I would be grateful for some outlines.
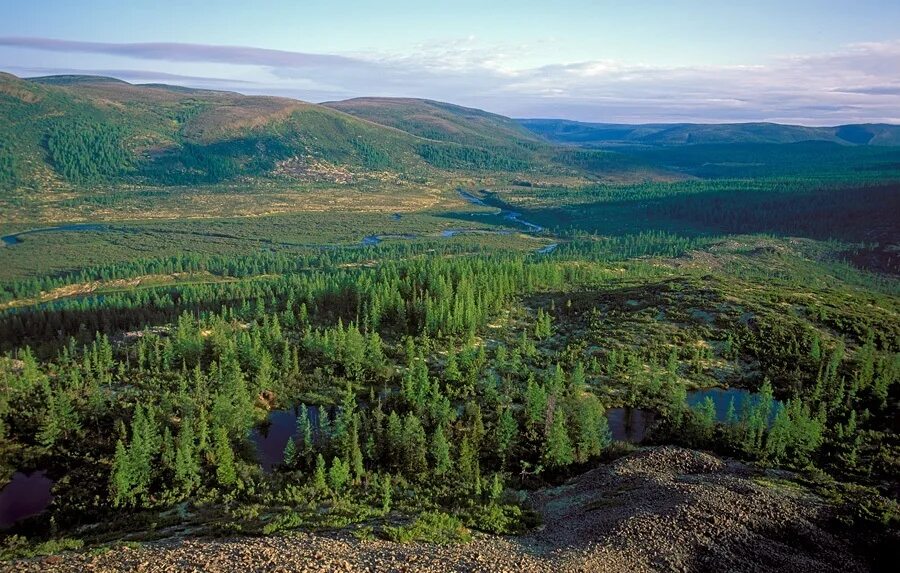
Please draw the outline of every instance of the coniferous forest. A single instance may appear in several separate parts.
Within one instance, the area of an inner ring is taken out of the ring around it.
[[[873,568],[898,536],[900,327],[898,147],[749,143],[596,149],[564,148],[504,121],[492,132],[479,123],[449,134],[407,122],[394,128],[390,111],[363,122],[354,110],[307,105],[268,116],[273,102],[102,82],[81,94],[75,85],[3,80],[40,95],[40,109],[71,109],[71,119],[42,114],[0,145],[0,201],[6,207],[0,256],[0,481],[36,504],[18,513],[0,511],[0,556],[16,559],[171,538],[279,535],[302,531],[347,532],[357,539],[449,544],[492,535],[527,536],[547,525],[544,499],[635,456],[676,448],[741,464],[754,487],[806,496],[830,510],[827,527]],[[240,104],[261,117],[243,132],[218,133],[215,119]],[[98,91],[106,98],[129,97],[131,109],[88,107]],[[26,118],[30,107],[0,100],[9,118]],[[608,510],[614,501],[579,499],[588,512]],[[146,104],[135,94],[154,92]]]

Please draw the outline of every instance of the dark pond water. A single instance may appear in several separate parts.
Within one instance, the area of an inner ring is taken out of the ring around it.
[[[717,422],[725,422],[730,402],[734,400],[736,416],[740,417],[745,408],[756,404],[759,400],[759,395],[744,389],[731,388],[727,389],[718,388],[698,390],[687,393],[687,403],[692,407],[701,403],[708,397],[712,399],[715,406]],[[781,405],[776,399],[770,418],[773,419]]]
[[[251,436],[257,451],[257,458],[265,471],[270,471],[283,462],[285,448],[289,439],[295,437],[297,432],[297,420],[300,408],[272,411],[269,415],[267,424],[254,429]],[[606,412],[612,439],[637,443],[643,440],[656,418],[655,413],[635,408],[614,408]],[[309,418],[314,432],[318,430],[319,414],[320,410],[318,406],[307,406]],[[338,411],[336,407],[330,407],[328,416],[333,420]],[[458,406],[457,413],[461,414],[462,406]]]
[[[299,408],[273,411],[268,415],[268,424],[255,428],[251,437],[256,447],[258,460],[265,471],[270,471],[283,462],[284,458],[284,451],[289,439],[295,436],[297,432],[297,419],[299,415]],[[317,429],[319,424],[319,406],[307,406],[308,414],[314,433]],[[333,416],[333,412],[329,412],[329,416]]]
[[[46,509],[52,499],[51,490],[53,482],[43,471],[36,471],[30,474],[26,474],[18,472],[13,475],[12,479],[0,492],[0,529],[8,528],[20,520],[39,514]]]
[[[613,440],[622,441],[633,443],[640,443],[646,436],[649,430],[653,425],[657,415],[653,412],[635,408],[613,408],[606,411],[606,414],[611,435]]]
[[[276,410],[269,413],[268,424],[254,429],[252,439],[256,446],[259,461],[264,470],[270,471],[282,463],[288,440],[296,435],[299,408],[283,410]],[[611,436],[614,440],[640,444],[644,440],[657,419],[656,413],[638,408],[611,408],[606,413]],[[688,405],[694,406],[702,402],[707,397],[712,398],[716,408],[716,416],[719,421],[724,421],[730,401],[734,399],[736,412],[739,417],[746,404],[754,404],[759,395],[743,389],[724,389],[716,388],[689,392],[687,397]],[[310,420],[314,433],[318,428],[320,407],[312,405],[307,407]],[[334,407],[329,407],[329,417],[333,420],[338,410]],[[392,390],[386,388],[378,394],[385,399]],[[780,404],[776,400],[776,408],[773,408],[773,416]]]
[[[97,224],[73,224],[51,227],[32,229],[0,237],[4,245],[9,246],[13,246],[22,242],[20,238],[25,235],[52,232],[104,232],[110,229],[106,226]]]

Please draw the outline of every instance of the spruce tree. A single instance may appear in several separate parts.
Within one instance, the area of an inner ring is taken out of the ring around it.
[[[116,445],[115,454],[113,460],[112,471],[110,479],[110,488],[113,499],[113,503],[116,507],[120,507],[129,504],[133,501],[133,478],[130,465],[130,457],[122,440],[118,439]]]
[[[544,444],[543,459],[545,464],[550,467],[557,468],[563,467],[571,464],[574,460],[574,450],[568,433],[565,413],[560,407],[556,407],[552,414],[553,418]]]
[[[518,432],[518,424],[514,416],[510,407],[504,407],[498,419],[495,435],[496,443],[496,452],[501,463],[501,467],[505,467],[509,455],[513,448],[517,438]]]
[[[543,387],[536,382],[533,375],[529,375],[526,388],[525,405],[525,413],[526,429],[530,438],[535,439],[539,436],[545,425],[545,419],[547,408],[547,395]]]
[[[313,488],[318,492],[324,492],[328,490],[326,464],[324,457],[319,453],[316,458],[316,462],[313,479]]]
[[[348,463],[335,456],[332,460],[331,466],[328,472],[328,482],[332,490],[335,494],[339,494],[350,478],[350,468]]]
[[[309,463],[311,455],[313,451],[313,434],[312,427],[307,406],[301,403],[299,414],[297,420],[297,442],[298,440],[297,454]]]
[[[425,432],[418,417],[409,412],[404,419],[403,424],[402,444],[403,446],[403,468],[406,475],[414,479],[422,478],[427,471],[427,449]]]
[[[385,474],[382,480],[381,487],[381,496],[382,510],[385,514],[390,511],[392,503],[392,479],[390,474]]]
[[[224,426],[219,425],[215,427],[213,433],[216,470],[216,475],[219,485],[226,488],[230,488],[237,484],[238,479],[235,464],[234,455],[228,434],[228,432]]]
[[[430,452],[434,465],[434,474],[437,476],[442,476],[450,470],[451,466],[450,444],[447,440],[442,426],[438,425],[435,430],[432,437]]]
[[[285,467],[292,468],[295,466],[297,459],[297,450],[295,441],[293,437],[289,437],[285,446],[283,454],[283,463]]]
[[[348,463],[355,481],[361,480],[365,472],[363,458],[363,454],[359,444],[358,418],[355,416],[351,428],[349,450],[348,454],[349,456]]]
[[[175,481],[177,486],[186,494],[190,494],[199,483],[200,477],[200,468],[197,456],[195,451],[194,434],[189,418],[185,418],[182,422],[178,437],[175,459]]]
[[[466,435],[463,438],[459,448],[458,460],[456,466],[457,472],[459,476],[459,482],[465,491],[477,491],[480,483],[480,465],[477,451],[473,446],[470,436]]]
[[[576,421],[577,423],[576,456],[577,461],[584,462],[590,458],[600,455],[602,451],[610,442],[610,435],[605,412],[599,400],[595,396],[591,395],[578,401]]]

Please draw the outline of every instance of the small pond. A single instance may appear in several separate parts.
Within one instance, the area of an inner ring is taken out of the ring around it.
[[[257,458],[265,471],[271,471],[284,461],[284,451],[289,439],[295,436],[297,432],[297,420],[299,416],[299,407],[291,409],[270,411],[267,423],[254,429],[251,436],[257,450]],[[307,406],[308,414],[314,432],[318,430],[319,420],[319,406]],[[333,412],[329,412],[329,416],[333,416]]]
[[[265,471],[271,471],[283,462],[284,452],[288,440],[296,435],[299,408],[272,411],[269,415],[268,423],[254,429],[251,437],[255,444],[259,461]],[[606,413],[612,439],[637,444],[643,441],[657,420],[657,415],[653,411],[636,408],[611,408]],[[725,421],[730,400],[734,399],[736,412],[739,417],[746,403],[752,404],[758,399],[758,395],[744,389],[728,389],[714,388],[688,392],[687,398],[688,404],[693,407],[701,403],[707,397],[712,398],[716,408],[717,421]],[[314,433],[318,428],[320,406],[306,406]],[[333,420],[338,410],[335,406],[328,409],[329,417]],[[391,391],[386,389],[378,393],[382,398],[386,397]],[[780,403],[776,401],[772,416],[776,413]],[[457,413],[461,413],[460,406]]]
[[[271,471],[283,461],[285,448],[290,438],[296,437],[299,408],[281,410],[273,410],[268,417],[268,423],[254,429],[251,436],[256,447],[258,460],[265,471]],[[616,440],[638,443],[643,440],[657,418],[654,412],[633,408],[612,408],[606,413],[612,438]],[[309,418],[314,432],[318,429],[320,406],[307,406]],[[328,416],[333,420],[338,411],[336,407],[330,407]],[[460,405],[457,413],[462,414]]]
[[[613,408],[606,411],[607,419],[611,435],[613,440],[634,443],[641,443],[656,420],[655,412],[634,408]]]
[[[730,402],[734,399],[735,413],[739,419],[745,408],[755,405],[759,400],[759,395],[748,390],[735,388],[711,388],[688,392],[687,399],[689,406],[694,407],[698,405],[708,397],[712,399],[715,406],[717,422],[725,422]],[[782,406],[780,402],[775,399],[770,418],[770,423]]]
[[[6,529],[21,520],[38,514],[44,511],[52,499],[51,489],[53,482],[44,471],[36,471],[29,474],[17,472],[13,475],[12,479],[0,492],[0,529]]]

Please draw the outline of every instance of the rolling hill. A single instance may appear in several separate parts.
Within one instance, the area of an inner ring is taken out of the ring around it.
[[[390,126],[427,139],[484,147],[497,146],[508,147],[519,146],[529,150],[546,144],[537,136],[510,118],[476,109],[436,101],[406,98],[376,98],[372,97],[322,103],[322,105],[383,125]]]
[[[519,119],[519,124],[537,135],[557,144],[588,146],[647,145],[656,146],[698,144],[785,144],[812,141],[822,141],[848,145],[866,145],[891,146],[900,145],[900,126],[884,124],[855,124],[831,127],[812,127],[766,123],[708,124],[642,124],[638,125],[593,123],[554,119]]]
[[[113,78],[89,76],[54,76],[26,79],[0,73],[0,150],[0,187],[54,188],[109,182],[121,182],[145,185],[197,185],[262,178],[298,178],[307,181],[356,173],[389,173],[424,176],[463,170],[501,172],[553,171],[578,172],[579,168],[554,161],[555,148],[508,118],[444,103],[415,100],[365,99],[319,105],[291,99],[150,84],[136,85]]]
[[[0,114],[6,120],[0,128],[0,182],[42,187],[63,182],[78,184],[115,180],[139,181],[150,184],[192,184],[215,183],[232,178],[266,176],[276,173],[301,173],[315,163],[338,164],[349,169],[413,171],[428,167],[416,151],[417,138],[402,131],[386,128],[325,107],[289,99],[151,85],[142,87],[110,78],[68,76],[41,78],[29,82],[4,73],[0,78]]]

